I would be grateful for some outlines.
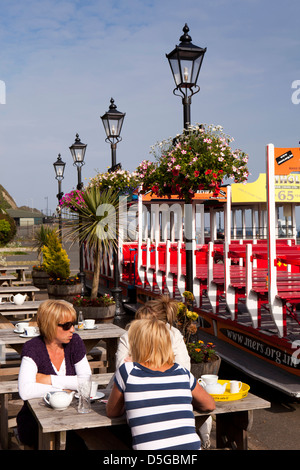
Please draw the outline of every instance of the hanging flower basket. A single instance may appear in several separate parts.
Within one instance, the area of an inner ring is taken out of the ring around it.
[[[232,150],[230,146],[233,139],[223,133],[221,126],[196,125],[191,126],[173,139],[166,140],[154,146],[152,152],[156,158],[155,162],[144,160],[136,170],[142,182],[142,194],[149,191],[159,197],[175,195],[189,203],[198,191],[205,190],[211,191],[216,198],[218,195],[224,178],[230,178],[237,182],[246,182],[249,174],[247,168],[248,156],[240,150]]]

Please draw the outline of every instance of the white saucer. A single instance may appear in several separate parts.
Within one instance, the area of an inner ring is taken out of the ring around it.
[[[91,328],[85,327],[84,326],[84,330],[92,330],[98,328],[95,326]]]
[[[19,335],[21,336],[19,337],[25,337],[32,338],[40,335],[38,334],[40,333],[36,333],[32,335],[28,335],[24,333]]]
[[[97,400],[102,398],[106,395],[102,392],[98,391],[94,397],[90,397],[90,400]],[[75,395],[75,398],[79,398],[79,394],[77,392]]]
[[[24,333],[24,330],[19,331],[19,330],[14,329],[13,331],[16,333],[21,334],[19,333]]]

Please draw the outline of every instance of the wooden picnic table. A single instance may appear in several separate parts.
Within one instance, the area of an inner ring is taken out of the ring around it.
[[[35,293],[39,292],[41,290],[40,289],[32,285],[27,285],[29,286],[4,286],[6,287],[1,286],[0,289],[0,297],[4,297],[8,298],[19,293],[23,294],[27,294],[30,300],[35,300]]]
[[[84,414],[79,414],[77,410],[78,405],[78,401],[75,397],[70,406],[65,410],[55,410],[48,406],[42,398],[28,400],[29,407],[34,415],[39,427],[39,450],[64,450],[66,442],[66,432],[70,430],[78,430],[90,428],[108,427],[127,423],[125,415],[115,418],[108,418],[105,409],[105,404],[98,400],[92,403],[92,412]],[[210,415],[216,415],[217,448],[223,448],[232,444],[235,449],[248,449],[247,435],[252,426],[253,414],[253,410],[268,408],[272,405],[267,401],[250,393],[246,397],[240,400],[224,402],[216,402],[216,409],[211,413],[194,411],[197,429],[200,421],[204,421]],[[104,389],[100,391],[105,392],[105,399],[109,397],[110,390]]]
[[[12,282],[15,281],[16,281],[17,278],[14,275],[10,274],[0,274],[0,286],[4,286],[2,285],[7,284],[8,286],[12,286]]]
[[[87,354],[88,354],[90,350],[96,346],[100,340],[104,340],[107,345],[107,359],[108,363],[107,372],[115,372],[115,355],[117,350],[118,340],[125,332],[125,330],[114,324],[104,323],[102,324],[97,324],[94,329],[78,330],[76,328],[76,331],[82,339],[85,345]],[[20,354],[24,343],[30,339],[18,333],[15,333],[11,327],[6,329],[0,329],[0,351],[2,346],[9,346]]]
[[[20,280],[25,281],[26,279],[26,275],[25,271],[29,271],[29,267],[27,266],[18,265],[16,266],[0,266],[0,273],[12,272],[16,272],[18,276],[17,275],[17,280],[22,281]]]
[[[31,314],[35,314],[37,311],[39,307],[44,301],[44,300],[36,300],[32,301],[26,301],[21,305],[17,305],[12,302],[4,302],[0,304],[0,315],[5,316],[3,317],[10,316],[15,316]]]

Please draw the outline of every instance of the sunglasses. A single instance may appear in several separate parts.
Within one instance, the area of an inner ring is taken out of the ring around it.
[[[76,322],[65,322],[67,323],[59,324],[57,325],[62,328],[65,331],[70,330],[73,325],[74,327],[75,323]]]

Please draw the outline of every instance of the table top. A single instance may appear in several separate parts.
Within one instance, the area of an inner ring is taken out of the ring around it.
[[[65,410],[55,410],[50,407],[44,402],[43,398],[39,398],[28,400],[29,405],[40,425],[43,433],[66,431],[74,429],[80,429],[114,425],[126,423],[126,419],[125,415],[115,418],[106,417],[105,404],[99,400],[94,401],[91,406],[93,411],[84,415],[77,412],[78,403],[78,399],[74,397],[70,406]],[[269,402],[249,393],[246,397],[240,400],[225,402],[216,402],[216,409],[211,413],[194,411],[195,416],[203,416],[241,411],[260,409],[267,408],[271,406]],[[98,390],[105,393],[103,399],[107,399],[111,390],[105,389]]]
[[[37,310],[40,305],[40,304],[44,302],[43,300],[35,301],[28,301],[26,300],[22,305],[18,305],[13,303],[14,302],[6,302],[0,303],[0,313],[11,312],[15,312],[13,311],[19,312],[23,312],[27,310],[32,310],[36,309]]]
[[[103,339],[118,338],[124,334],[125,330],[121,328],[114,324],[97,324],[95,328],[93,329],[77,330],[77,327],[75,330],[83,340],[97,340]],[[32,338],[29,337],[22,337],[19,333],[15,333],[12,328],[6,328],[4,329],[0,329],[0,344],[5,345],[22,344]]]
[[[1,286],[0,289],[0,294],[12,294],[21,293],[34,292],[38,292],[41,290],[40,289],[32,285],[28,285],[30,286],[9,286],[5,287]]]
[[[23,266],[19,265],[17,266],[0,266],[0,272],[12,271],[23,270],[29,270],[29,267],[27,266]]]
[[[0,280],[4,282],[5,281],[9,280],[14,281],[12,280],[17,280],[16,276],[12,274],[0,273]]]

